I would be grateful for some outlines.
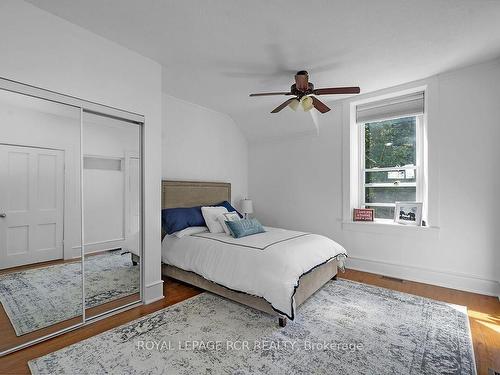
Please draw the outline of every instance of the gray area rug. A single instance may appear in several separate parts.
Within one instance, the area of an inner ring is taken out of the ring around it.
[[[82,315],[81,261],[16,272],[0,276],[0,301],[10,320],[18,336]],[[139,292],[139,266],[132,266],[130,253],[121,255],[121,249],[100,255],[88,256],[85,263],[86,286],[86,307],[92,307]]]
[[[30,361],[29,365],[33,374],[280,374],[476,374],[467,314],[462,307],[354,282],[340,280],[329,282],[299,309],[296,320],[281,329],[271,316],[208,293],[201,294],[190,299],[40,358]]]

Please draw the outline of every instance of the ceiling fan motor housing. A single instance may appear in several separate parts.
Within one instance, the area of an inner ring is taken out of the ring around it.
[[[311,85],[313,85],[309,83],[309,79],[308,72],[304,70],[300,71],[299,70],[295,76],[295,83],[291,88],[291,92],[294,93],[294,87],[295,85],[295,90],[299,93],[303,93],[302,96],[308,91],[311,90]]]
[[[308,85],[306,89],[304,90],[300,90],[295,83],[291,86],[290,92],[294,95],[296,95],[298,99],[301,99],[303,96],[313,94],[314,86],[312,83],[308,82]]]

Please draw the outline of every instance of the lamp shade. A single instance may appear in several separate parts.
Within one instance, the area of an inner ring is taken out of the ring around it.
[[[298,107],[300,102],[299,101],[298,99],[294,99],[289,103],[289,107],[293,110],[296,111],[297,107]]]
[[[313,110],[313,101],[311,97],[309,96],[304,96],[301,103],[304,111],[310,111],[312,108]]]
[[[246,214],[250,214],[253,213],[253,205],[252,200],[248,199],[243,199],[241,202],[241,209],[242,213]]]

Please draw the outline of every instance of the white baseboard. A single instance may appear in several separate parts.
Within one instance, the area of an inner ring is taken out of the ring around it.
[[[114,249],[118,248],[122,248],[125,242],[125,238],[121,238],[117,239],[114,239],[97,242],[89,243],[85,244],[85,254],[91,254],[97,252],[105,251]],[[81,253],[81,246],[73,246],[72,249],[72,258],[80,257]]]
[[[348,257],[346,264],[347,268],[394,277],[406,280],[424,283],[465,291],[494,296],[500,296],[500,285],[498,281],[494,280],[486,279],[471,275],[445,271],[431,270],[425,268],[394,263],[355,257]]]
[[[145,285],[144,290],[144,299],[146,305],[164,298],[163,291],[163,280],[158,280],[158,281]]]

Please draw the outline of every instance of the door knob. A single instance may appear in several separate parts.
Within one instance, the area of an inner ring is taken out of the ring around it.
[[[7,215],[4,213],[0,213],[0,218],[5,218]]]

